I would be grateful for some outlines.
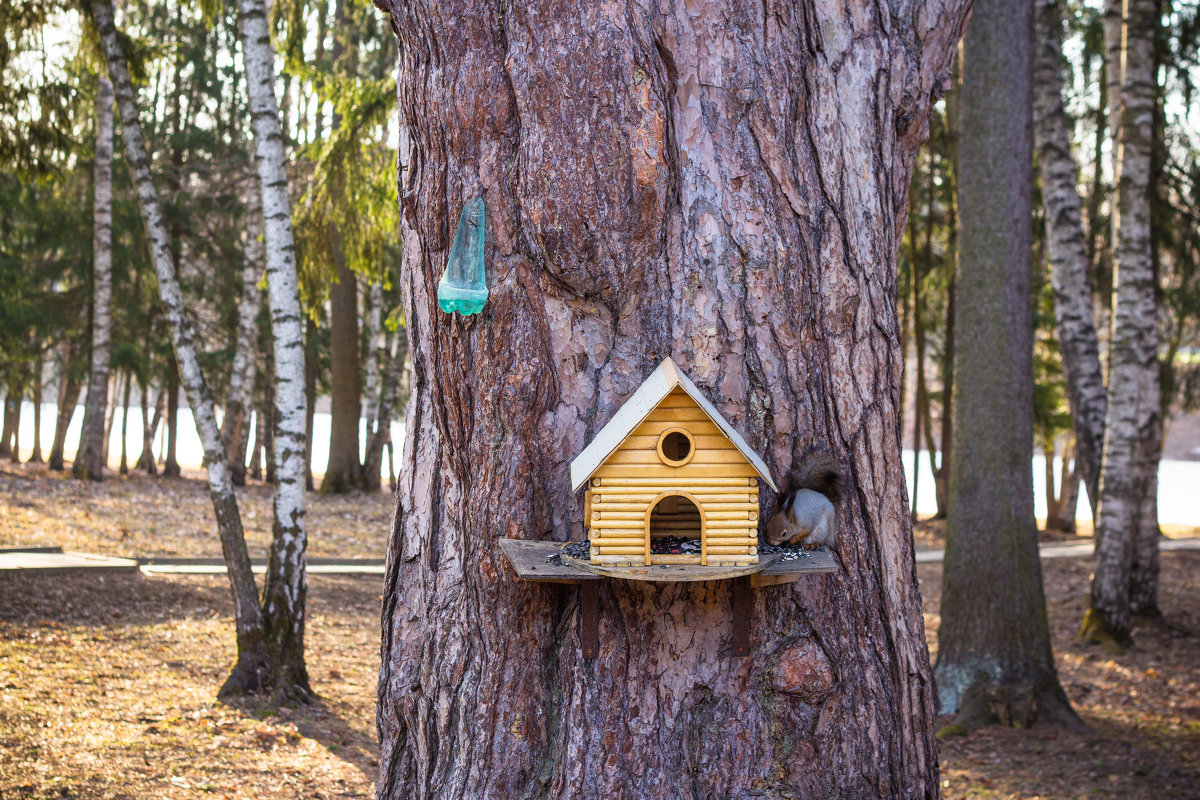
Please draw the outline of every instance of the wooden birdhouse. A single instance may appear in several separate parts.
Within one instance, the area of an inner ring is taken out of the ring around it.
[[[709,566],[758,564],[759,480],[778,491],[764,462],[670,358],[664,360],[570,465],[573,491],[586,485],[585,516],[592,565],[684,564]]]

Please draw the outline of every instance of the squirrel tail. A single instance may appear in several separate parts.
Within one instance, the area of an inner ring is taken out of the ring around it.
[[[824,448],[810,447],[805,451],[792,468],[790,476],[790,490],[808,489],[816,491],[836,502],[843,488],[845,474],[838,461],[830,451]]]

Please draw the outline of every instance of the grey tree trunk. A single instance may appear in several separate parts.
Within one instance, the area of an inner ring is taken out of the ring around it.
[[[130,371],[126,376],[122,401],[120,461],[119,466],[119,474],[124,475],[128,474],[128,449],[127,445],[128,429],[129,405],[133,375]]]
[[[1062,16],[1057,0],[1036,0],[1035,135],[1047,231],[1046,245],[1055,300],[1055,312],[1066,387],[1076,439],[1076,454],[1094,516],[1097,511],[1107,398],[1101,366],[1097,333],[1093,315],[1088,248],[1084,233],[1076,167],[1071,148],[1071,127],[1063,106],[1062,73]]]
[[[382,281],[373,280],[368,285],[365,295],[366,313],[364,314],[366,329],[365,333],[366,353],[363,418],[366,422],[366,433],[368,442],[378,429],[380,404],[382,399],[381,370],[387,355],[382,315],[383,295]]]
[[[209,487],[235,608],[237,661],[219,693],[224,696],[258,689],[270,678],[271,662],[264,635],[264,624],[226,457],[215,418],[212,397],[197,360],[191,319],[187,316],[156,191],[150,172],[136,101],[109,0],[93,0],[92,10],[120,112],[128,167],[136,189],[164,311],[172,337],[174,352],[204,449]]]
[[[256,322],[260,305],[258,282],[264,269],[265,259],[262,227],[261,194],[255,185],[247,198],[247,231],[235,354],[230,375],[230,385],[222,428],[222,438],[227,452],[232,454],[233,478],[234,485],[245,485],[244,452],[249,410],[253,400],[249,397],[253,388],[258,334]]]
[[[1157,23],[1154,0],[1127,0],[1117,147],[1119,157],[1117,195],[1113,213],[1114,262],[1113,322],[1109,345],[1109,397],[1096,532],[1097,543],[1090,606],[1080,633],[1091,641],[1111,641],[1123,646],[1131,641],[1131,574],[1139,528],[1158,525],[1144,518],[1142,507],[1154,487],[1157,465],[1160,404],[1155,283],[1150,250],[1149,180],[1151,164],[1151,135],[1156,81],[1154,70],[1153,40]]]
[[[77,354],[72,345],[68,345],[62,359],[58,378],[59,389],[55,432],[47,462],[49,470],[60,471],[64,469],[64,453],[66,436],[77,407],[81,382],[72,365]]]
[[[178,423],[179,392],[180,388],[177,364],[172,364],[168,375],[166,400],[167,404],[166,421],[166,452],[163,465],[162,474],[166,477],[179,477],[182,473],[177,458]]]
[[[32,451],[28,460],[29,463],[43,463],[41,440],[41,411],[43,387],[44,359],[44,351],[39,343],[34,369],[33,380],[33,392],[32,399],[34,407],[34,415],[33,422],[34,426]]]
[[[112,229],[113,114],[113,91],[111,82],[105,75],[99,75],[97,88],[93,215],[93,257],[91,355],[87,397],[80,442],[72,470],[76,478],[101,481],[106,466],[108,446],[105,430],[111,355]]]
[[[274,459],[278,479],[274,499],[274,528],[263,600],[272,652],[276,660],[276,698],[305,697],[311,695],[303,650],[306,589],[305,467],[306,463],[303,324],[300,306],[285,165],[284,142],[274,89],[275,53],[268,30],[265,5],[262,0],[239,0],[239,20],[264,218],[268,288],[274,355]]]
[[[357,284],[355,273],[347,267],[341,252],[340,239],[335,228],[331,235],[337,267],[337,282],[332,285],[330,303],[331,360],[331,426],[329,444],[329,461],[321,486],[321,493],[342,493],[363,488],[363,475],[359,445],[361,390],[360,386]]]
[[[956,437],[951,479],[936,675],[942,714],[955,714],[954,730],[967,730],[992,720],[1023,727],[1039,717],[1079,725],[1058,682],[1050,641],[1038,548],[1032,486],[1033,408],[1032,324],[1032,104],[1033,6],[1018,0],[979,0],[963,44],[961,159],[958,178],[959,258],[955,303],[960,319],[969,321],[970,333],[957,339],[953,410]]]
[[[412,350],[412,395],[384,589],[378,719],[381,748],[378,798],[547,797],[936,797],[938,790],[933,697],[901,470],[896,260],[915,155],[969,4],[912,5],[896,16],[856,6],[770,4],[766,10],[726,0],[612,10],[602,3],[497,4],[480,0],[381,1],[399,38],[399,107],[412,139],[399,180],[404,258],[399,278]],[[782,477],[810,443],[832,447],[848,467],[850,492],[838,509],[838,573],[758,592],[751,610],[755,641],[747,658],[729,650],[734,621],[728,582],[646,586],[612,580],[599,587],[600,637],[596,661],[582,658],[574,593],[516,579],[495,543],[500,536],[564,540],[582,525],[582,498],[571,493],[567,465],[664,356],[673,356]],[[443,315],[434,296],[460,208],[481,194],[487,201],[490,301],[480,316]]]
[[[157,475],[157,466],[153,451],[153,442],[161,421],[165,396],[165,389],[160,389],[157,396],[152,417],[150,417],[150,409],[145,405],[149,395],[149,385],[142,387],[143,444],[142,451],[134,468],[144,470],[148,475]]]

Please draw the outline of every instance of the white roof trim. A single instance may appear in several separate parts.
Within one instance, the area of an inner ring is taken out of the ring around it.
[[[766,465],[739,434],[670,358],[666,358],[621,407],[607,424],[599,431],[591,442],[571,463],[572,490],[577,491],[638,426],[666,397],[676,387],[682,388],[704,411],[713,423],[717,425],[773,490],[778,491]]]

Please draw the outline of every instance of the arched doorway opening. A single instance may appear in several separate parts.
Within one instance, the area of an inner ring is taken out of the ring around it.
[[[656,498],[647,512],[645,522],[645,541],[646,563],[706,564],[705,516],[695,498],[686,492],[673,493],[665,493]]]

